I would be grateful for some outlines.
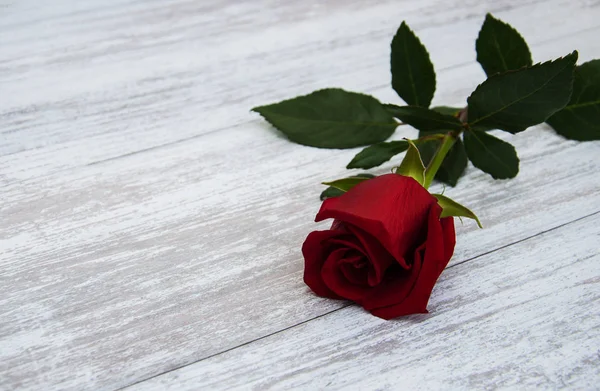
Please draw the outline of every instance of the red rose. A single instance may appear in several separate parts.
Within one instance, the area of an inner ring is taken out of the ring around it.
[[[335,219],[330,230],[310,232],[302,247],[305,263],[304,281],[317,295],[337,299],[346,299],[354,301],[376,316],[386,319],[417,313],[427,313],[426,307],[433,287],[452,256],[456,244],[453,217],[440,218],[441,208],[434,197],[414,179],[396,174],[388,174],[362,182],[343,195],[325,200],[315,220]]]

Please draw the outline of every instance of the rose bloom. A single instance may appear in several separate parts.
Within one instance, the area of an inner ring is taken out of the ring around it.
[[[314,221],[334,218],[330,230],[311,232],[301,248],[305,259],[304,281],[317,295],[330,298],[352,300],[374,315],[386,319],[417,313],[427,313],[426,307],[434,285],[453,254],[455,243],[454,221],[452,217],[439,218],[442,210],[434,196],[412,178],[395,174],[388,174],[362,182],[341,196],[325,200]]]

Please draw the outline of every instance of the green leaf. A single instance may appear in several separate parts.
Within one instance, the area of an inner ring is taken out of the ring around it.
[[[333,187],[328,187],[327,189],[322,192],[320,196],[320,200],[322,201],[328,198],[331,198],[336,197],[345,193],[345,191],[343,191],[337,188]],[[356,177],[370,179],[375,177],[376,176],[368,173],[362,173],[352,176],[352,178]]]
[[[436,107],[432,107],[431,110],[435,111],[442,114],[449,115],[455,117],[457,117],[462,108],[451,107],[447,106],[438,106]]]
[[[257,107],[252,110],[262,115],[265,119],[282,132],[292,141],[300,144],[322,148],[351,148],[383,141],[393,133],[398,124],[378,100],[368,95],[345,91],[341,89],[323,89],[309,94],[269,105]]]
[[[558,112],[548,119],[547,123],[555,129],[557,133],[569,139],[581,141],[600,140],[600,60],[592,60],[577,67],[575,70],[573,93],[570,101],[564,109]]]
[[[438,148],[442,140],[434,140],[430,139],[425,141],[417,140],[416,144],[419,150],[421,158],[425,166],[429,164]],[[431,132],[427,132],[419,131],[419,138],[428,136],[432,134]]]
[[[530,51],[526,42],[523,38],[512,26],[497,19],[488,13],[480,31],[476,42],[477,60],[480,64],[488,76],[498,73],[514,70],[532,65],[532,59]]]
[[[392,87],[397,93],[407,104],[416,106],[429,107],[436,88],[436,78],[434,68],[427,51],[415,34],[413,33],[405,22],[402,23],[392,41],[391,46],[391,61]]]
[[[329,188],[324,191],[321,195],[321,201],[325,198],[329,198],[340,195],[346,192],[358,184],[364,181],[376,177],[371,174],[358,174],[358,175],[336,180],[329,182],[323,182],[322,184],[330,186]]]
[[[392,141],[390,142],[385,142],[374,144],[364,149],[355,156],[346,168],[350,169],[355,168],[360,168],[367,169],[378,166],[389,160],[394,156],[407,150],[408,148],[408,142],[404,141]]]
[[[530,67],[491,76],[474,91],[468,99],[468,120],[471,128],[479,126],[501,129],[513,133],[522,131],[529,127],[543,122],[567,104],[571,95],[573,80],[573,73],[577,56],[576,51],[571,54],[559,59]]]
[[[519,166],[519,160],[513,146],[487,133],[480,131],[471,130],[464,133],[464,144],[468,158],[470,159],[474,166],[489,174],[495,179],[502,179],[513,178],[518,174]]]
[[[438,201],[438,203],[442,208],[441,218],[450,216],[471,218],[475,220],[480,228],[483,228],[481,223],[477,216],[470,210],[464,206],[449,198],[440,194],[432,194]]]
[[[320,200],[323,201],[329,198],[333,198],[341,195],[345,193],[345,192],[336,188],[332,187],[328,187],[327,189],[323,191],[320,195]]]
[[[435,176],[436,180],[454,187],[457,184],[458,180],[463,174],[468,164],[468,160],[464,145],[460,139],[457,139],[445,158],[443,162]],[[440,146],[441,140],[433,140],[422,143],[419,143],[418,146],[424,165],[428,166],[435,153]],[[424,135],[421,131],[420,137]]]
[[[458,139],[450,150],[435,177],[439,181],[447,184],[451,186],[456,186],[458,180],[464,173],[468,163],[468,159],[464,145],[462,141]]]
[[[411,140],[407,140],[409,145],[408,150],[402,162],[399,167],[395,171],[395,173],[401,175],[411,177],[421,184],[425,183],[424,182],[425,174],[425,168],[421,159],[419,151],[415,145]]]
[[[457,118],[450,115],[442,114],[433,110],[416,106],[398,106],[390,104],[386,104],[385,107],[393,116],[421,131],[428,132],[443,130],[447,131],[454,130],[460,130],[463,126]]]

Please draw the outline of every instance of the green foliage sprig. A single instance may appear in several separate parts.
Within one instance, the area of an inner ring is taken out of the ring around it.
[[[391,86],[407,105],[383,104],[373,97],[336,88],[323,89],[310,94],[253,109],[295,143],[322,148],[351,148],[366,145],[347,165],[347,169],[368,169],[378,166],[404,151],[416,162],[414,148],[425,171],[417,175],[428,186],[432,175],[440,182],[454,186],[463,174],[469,161],[477,168],[497,179],[515,178],[519,170],[519,159],[513,145],[490,134],[490,130],[497,129],[515,134],[535,125],[546,122],[559,134],[569,139],[584,141],[600,139],[600,60],[595,60],[576,66],[578,55],[576,51],[552,61],[534,64],[527,43],[514,28],[488,14],[481,28],[475,44],[477,59],[488,77],[468,97],[464,108],[430,107],[436,88],[436,75],[427,50],[404,21],[391,41]],[[322,193],[322,198],[338,195],[368,177],[364,173],[326,184],[334,185]],[[400,124],[407,124],[419,130],[419,138],[415,140],[385,142]],[[414,166],[403,166],[415,174]],[[444,145],[443,156],[437,156]]]

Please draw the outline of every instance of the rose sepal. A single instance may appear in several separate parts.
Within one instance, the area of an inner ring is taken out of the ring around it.
[[[366,174],[360,174],[355,176],[339,179],[333,181],[327,182],[322,182],[322,184],[332,187],[339,190],[343,192],[347,192],[352,188],[362,182],[375,177],[374,175]]]
[[[468,208],[445,196],[441,194],[432,194],[437,200],[439,205],[442,207],[442,211],[440,217],[441,218],[453,216],[454,217],[464,217],[468,218],[473,219],[478,223],[479,228],[483,228],[481,223],[477,216]]]
[[[395,173],[401,175],[413,178],[420,184],[423,185],[425,180],[425,167],[422,160],[420,153],[418,149],[412,140],[404,139],[408,142],[409,146],[405,156],[399,167],[395,168]]]

